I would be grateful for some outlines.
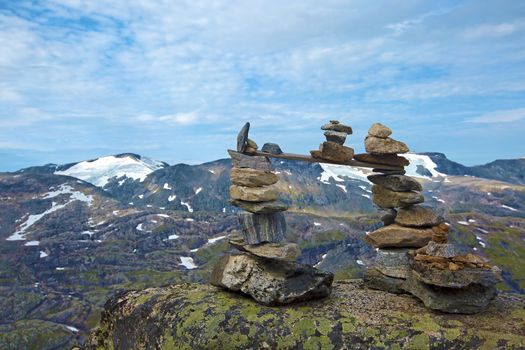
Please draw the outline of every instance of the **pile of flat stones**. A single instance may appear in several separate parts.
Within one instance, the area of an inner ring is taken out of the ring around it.
[[[349,126],[341,124],[338,120],[331,120],[330,122],[322,126],[321,129],[325,131],[324,134],[326,141],[321,144],[318,150],[309,151],[314,158],[334,163],[343,164],[352,160],[354,156],[354,149],[344,145],[348,135],[352,134],[352,128]]]
[[[286,224],[283,212],[287,210],[288,206],[279,200],[278,176],[272,172],[272,164],[267,156],[257,155],[258,145],[248,138],[249,124],[248,122],[238,135],[237,151],[229,150],[232,161],[230,199],[231,204],[243,210],[239,215],[240,235],[230,238],[230,244],[241,254],[229,254],[222,257],[213,269],[211,283],[217,286],[249,295],[262,304],[271,305],[284,304],[324,297],[330,294],[333,275],[295,262],[301,252],[297,244],[284,242],[286,230]],[[277,145],[269,144],[262,148],[270,153],[283,153]]]
[[[392,131],[384,125],[377,123],[370,128],[365,141],[366,154],[356,156],[357,160],[390,166],[388,170],[379,167],[367,178],[372,182],[373,202],[386,213],[382,217],[384,226],[366,235],[364,240],[373,246],[377,252],[374,265],[366,270],[365,282],[370,288],[383,290],[394,293],[409,293],[419,298],[429,308],[451,313],[475,313],[484,310],[496,294],[497,272],[479,257],[472,254],[461,255],[454,246],[448,242],[449,227],[441,216],[436,215],[431,208],[419,205],[424,201],[421,184],[415,179],[405,175],[403,168],[393,171],[391,167],[403,167],[409,164],[407,159],[398,155],[410,151],[404,143],[390,138]]]

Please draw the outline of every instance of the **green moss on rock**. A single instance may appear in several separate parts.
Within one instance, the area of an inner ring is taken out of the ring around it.
[[[281,307],[266,307],[240,295],[230,293],[208,285],[194,284],[183,284],[162,288],[153,288],[142,291],[132,291],[114,298],[107,303],[100,326],[92,332],[86,348],[121,349],[296,349],[340,349],[344,348],[361,349],[377,348],[400,349],[434,349],[495,348],[516,349],[525,347],[525,315],[523,311],[525,304],[525,297],[501,293],[486,312],[475,315],[451,315],[436,313],[428,310],[416,299],[408,295],[396,295],[366,289],[360,280],[335,282],[332,296],[323,300]]]

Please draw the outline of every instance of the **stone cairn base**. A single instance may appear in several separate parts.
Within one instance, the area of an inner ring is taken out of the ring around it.
[[[242,253],[223,256],[213,268],[211,284],[236,292],[241,292],[250,296],[260,303],[267,305],[276,305],[321,298],[330,294],[334,275],[295,262],[301,251],[297,244],[284,242],[286,227],[284,212],[288,209],[287,205],[279,200],[279,192],[277,188],[278,176],[272,173],[272,165],[268,157],[254,155],[259,146],[248,137],[250,123],[247,123],[239,134],[237,142],[237,151],[229,151],[232,161],[230,199],[231,204],[245,210],[239,216],[241,236],[231,238],[230,244]],[[265,144],[263,150],[269,153],[278,154],[282,152],[276,144]]]
[[[374,203],[386,213],[381,217],[385,226],[366,235],[365,241],[375,247],[377,252],[374,266],[367,269],[364,280],[368,287],[395,293],[409,293],[420,299],[428,308],[450,313],[476,313],[485,309],[496,294],[497,268],[493,269],[479,257],[472,254],[461,255],[454,246],[448,242],[448,227],[443,218],[435,214],[430,208],[418,205],[424,201],[421,184],[411,177],[404,175],[406,171],[386,171],[379,169],[373,169],[378,173],[367,177],[374,184],[372,188]],[[365,141],[366,154],[355,156],[357,160],[404,167],[410,163],[407,159],[398,155],[409,151],[407,145],[389,137],[392,132],[387,126],[376,123],[370,129]]]

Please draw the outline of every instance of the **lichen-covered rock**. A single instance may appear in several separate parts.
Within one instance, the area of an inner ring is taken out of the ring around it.
[[[277,154],[282,154],[283,152],[279,145],[275,143],[265,143],[262,148],[262,152],[279,155]]]
[[[91,334],[86,344],[86,349],[265,349],[467,349],[522,349],[525,345],[525,296],[501,293],[489,306],[484,313],[473,315],[451,315],[433,312],[425,308],[421,302],[409,295],[397,295],[366,288],[360,280],[335,283],[330,297],[314,302],[278,307],[263,306],[244,296],[224,291],[213,286],[197,284],[183,284],[160,288],[152,288],[141,291],[133,291],[118,295],[106,303],[100,325]]]
[[[243,252],[247,252],[256,256],[264,258],[280,260],[287,261],[295,261],[300,255],[301,251],[297,243],[264,243],[253,245],[248,244],[241,239],[235,240],[230,240],[230,245]]]
[[[381,164],[402,167],[407,166],[411,163],[406,158],[399,156],[395,154],[381,155],[377,155],[365,153],[363,154],[355,154],[354,157],[356,160],[369,163]]]
[[[339,163],[344,163],[348,162],[353,159],[354,151],[352,148],[344,146],[340,144],[333,142],[325,141],[320,147],[321,154],[321,158],[334,162]]]
[[[309,266],[292,262],[288,262],[271,259],[258,258],[249,254],[241,254],[239,255],[225,255],[218,261],[213,270],[211,280],[211,284],[236,292],[241,292],[250,296],[258,302],[267,305],[280,305],[323,298],[330,294],[334,275]]]

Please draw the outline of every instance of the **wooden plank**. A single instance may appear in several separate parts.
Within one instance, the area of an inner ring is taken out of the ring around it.
[[[293,154],[290,153],[274,154],[258,151],[253,154],[259,156],[264,156],[283,159],[303,161],[315,163],[322,163],[342,165],[356,167],[360,167],[380,169],[387,170],[403,170],[403,167],[399,167],[388,165],[379,164],[362,162],[356,160],[352,160],[343,164],[322,159],[318,159],[307,155]]]

